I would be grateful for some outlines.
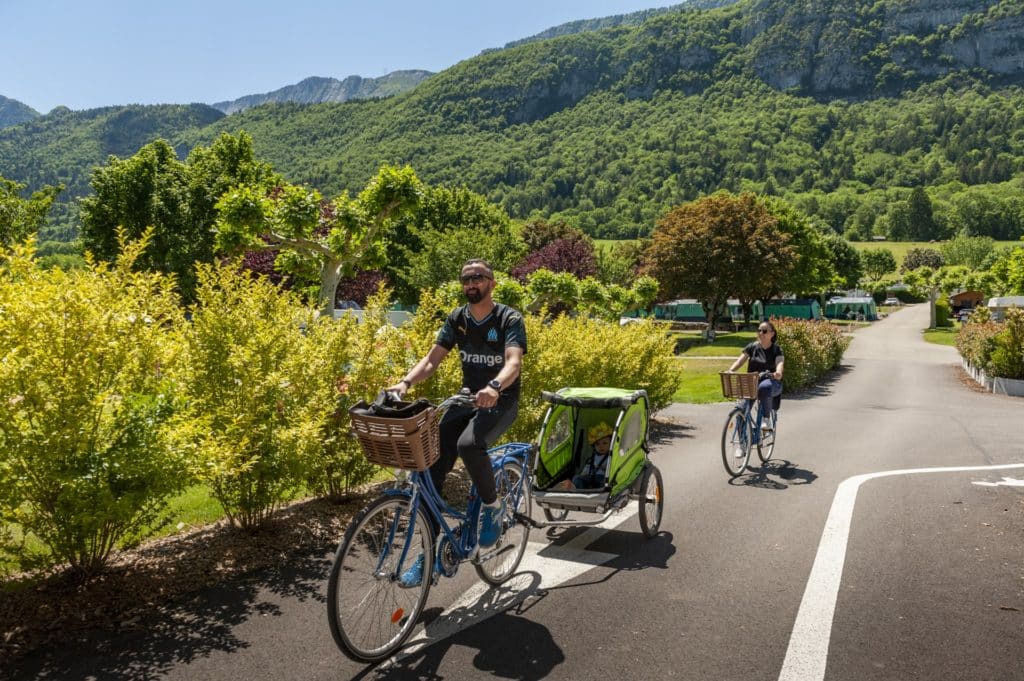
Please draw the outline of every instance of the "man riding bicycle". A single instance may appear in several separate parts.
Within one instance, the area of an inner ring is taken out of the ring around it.
[[[445,478],[454,465],[456,455],[461,457],[483,504],[480,517],[478,545],[485,548],[495,545],[501,533],[501,523],[505,513],[504,502],[498,499],[493,472],[487,450],[513,423],[518,413],[522,358],[528,348],[522,315],[513,308],[493,302],[492,294],[495,284],[493,270],[485,260],[473,259],[466,262],[461,269],[460,280],[467,303],[449,314],[430,351],[396,384],[386,389],[404,396],[408,388],[431,377],[452,348],[458,345],[463,374],[463,387],[476,394],[474,407],[453,406],[445,414],[440,423],[440,459],[430,467],[431,478],[438,491],[442,490]],[[416,575],[409,575],[409,581],[415,581]]]
[[[755,425],[755,439],[761,430],[761,415],[770,415],[774,398],[781,395],[784,361],[783,349],[776,342],[777,331],[771,321],[764,321],[759,324],[757,332],[757,339],[745,346],[741,354],[729,369],[732,373],[746,361],[748,373],[768,371],[771,375],[758,382],[757,398],[761,405],[758,415],[758,421]],[[771,429],[770,422],[764,426],[766,430]]]

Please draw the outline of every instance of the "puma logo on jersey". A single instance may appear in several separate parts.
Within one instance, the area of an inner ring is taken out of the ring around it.
[[[473,354],[460,350],[460,358],[463,363],[486,366],[491,367],[503,364],[503,356],[496,354]]]

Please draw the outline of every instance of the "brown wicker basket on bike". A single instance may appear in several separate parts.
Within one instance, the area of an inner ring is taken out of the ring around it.
[[[439,457],[439,432],[436,408],[430,407],[408,418],[391,418],[368,415],[356,412],[366,408],[366,403],[360,403],[349,409],[352,430],[359,441],[365,456],[370,462],[383,466],[411,470],[427,470]]]
[[[757,397],[758,379],[758,374],[754,372],[748,373],[740,373],[720,372],[723,394],[725,397],[736,398],[754,399]]]

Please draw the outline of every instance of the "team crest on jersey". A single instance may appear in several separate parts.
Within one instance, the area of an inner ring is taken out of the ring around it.
[[[498,338],[496,329],[492,327],[488,332],[487,337],[487,342],[497,342]]]

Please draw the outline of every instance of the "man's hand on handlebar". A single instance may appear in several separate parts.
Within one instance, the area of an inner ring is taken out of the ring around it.
[[[391,386],[384,388],[385,392],[389,393],[393,393],[397,395],[399,399],[403,398],[409,389],[410,386],[404,381],[400,381],[400,382]]]
[[[484,409],[494,407],[498,401],[498,393],[494,388],[487,386],[476,393],[475,398],[475,407]]]

